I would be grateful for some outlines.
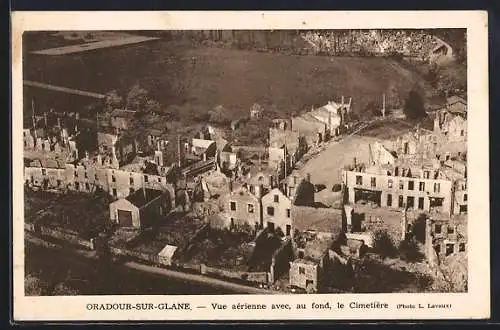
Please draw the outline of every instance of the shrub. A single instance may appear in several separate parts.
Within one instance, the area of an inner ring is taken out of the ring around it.
[[[425,110],[423,101],[421,95],[412,89],[409,93],[407,98],[405,102],[404,111],[405,114],[408,119],[419,119],[424,117],[427,115]]]
[[[400,258],[404,260],[409,262],[413,262],[420,261],[423,257],[419,249],[418,242],[413,238],[411,239],[407,239],[403,241],[400,242],[399,249]]]
[[[334,184],[332,188],[333,193],[334,192],[338,192],[341,191],[341,185],[337,183],[338,184]]]
[[[392,257],[397,254],[397,250],[395,245],[392,239],[386,230],[379,230],[374,233],[373,238],[373,251],[383,257]]]

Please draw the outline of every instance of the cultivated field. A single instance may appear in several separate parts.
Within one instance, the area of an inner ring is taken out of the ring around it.
[[[321,105],[333,98],[339,99],[341,95],[352,96],[354,109],[363,109],[370,101],[381,103],[381,95],[391,86],[395,86],[403,99],[409,90],[416,88],[425,88],[422,77],[417,73],[409,70],[391,59],[378,58],[303,56],[206,47],[196,47],[175,41],[159,40],[146,43],[51,57],[25,53],[24,67],[25,79],[99,93],[105,93],[116,88],[124,94],[137,82],[164,106],[190,104],[208,109],[221,103],[234,111],[235,117],[246,115],[249,108],[254,102],[276,105],[280,115],[287,116],[315,105]],[[40,90],[32,88],[26,92],[32,94],[43,103],[56,103],[60,107],[76,110],[82,100],[63,94],[57,96],[62,100],[54,100],[54,92],[49,99]]]

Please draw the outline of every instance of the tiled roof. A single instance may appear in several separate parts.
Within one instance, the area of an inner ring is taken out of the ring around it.
[[[137,207],[140,208],[159,197],[163,193],[161,192],[163,191],[145,188],[143,189],[139,189],[136,191],[131,195],[129,195],[126,199]]]

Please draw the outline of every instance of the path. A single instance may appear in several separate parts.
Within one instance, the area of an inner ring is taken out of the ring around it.
[[[59,86],[44,83],[32,81],[24,80],[23,83],[24,85],[32,87],[36,87],[50,90],[55,91],[67,93],[77,95],[89,97],[99,99],[103,99],[107,96],[103,94],[86,91],[75,89]]]
[[[118,39],[106,40],[97,41],[74,45],[60,47],[34,51],[32,53],[40,55],[62,55],[75,53],[99,49],[119,46],[139,43],[160,39],[155,37],[135,36],[128,37],[123,37]]]

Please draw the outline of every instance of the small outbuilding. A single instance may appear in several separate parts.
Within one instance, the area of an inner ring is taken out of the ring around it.
[[[158,254],[158,260],[160,264],[168,266],[172,265],[172,260],[175,253],[177,249],[177,246],[169,245],[167,244]]]
[[[117,223],[119,227],[129,227],[139,229],[148,225],[163,215],[167,213],[170,207],[170,202],[167,197],[169,195],[158,190],[144,188],[136,191],[132,194],[125,198],[118,199],[110,204],[110,217],[112,222]]]

